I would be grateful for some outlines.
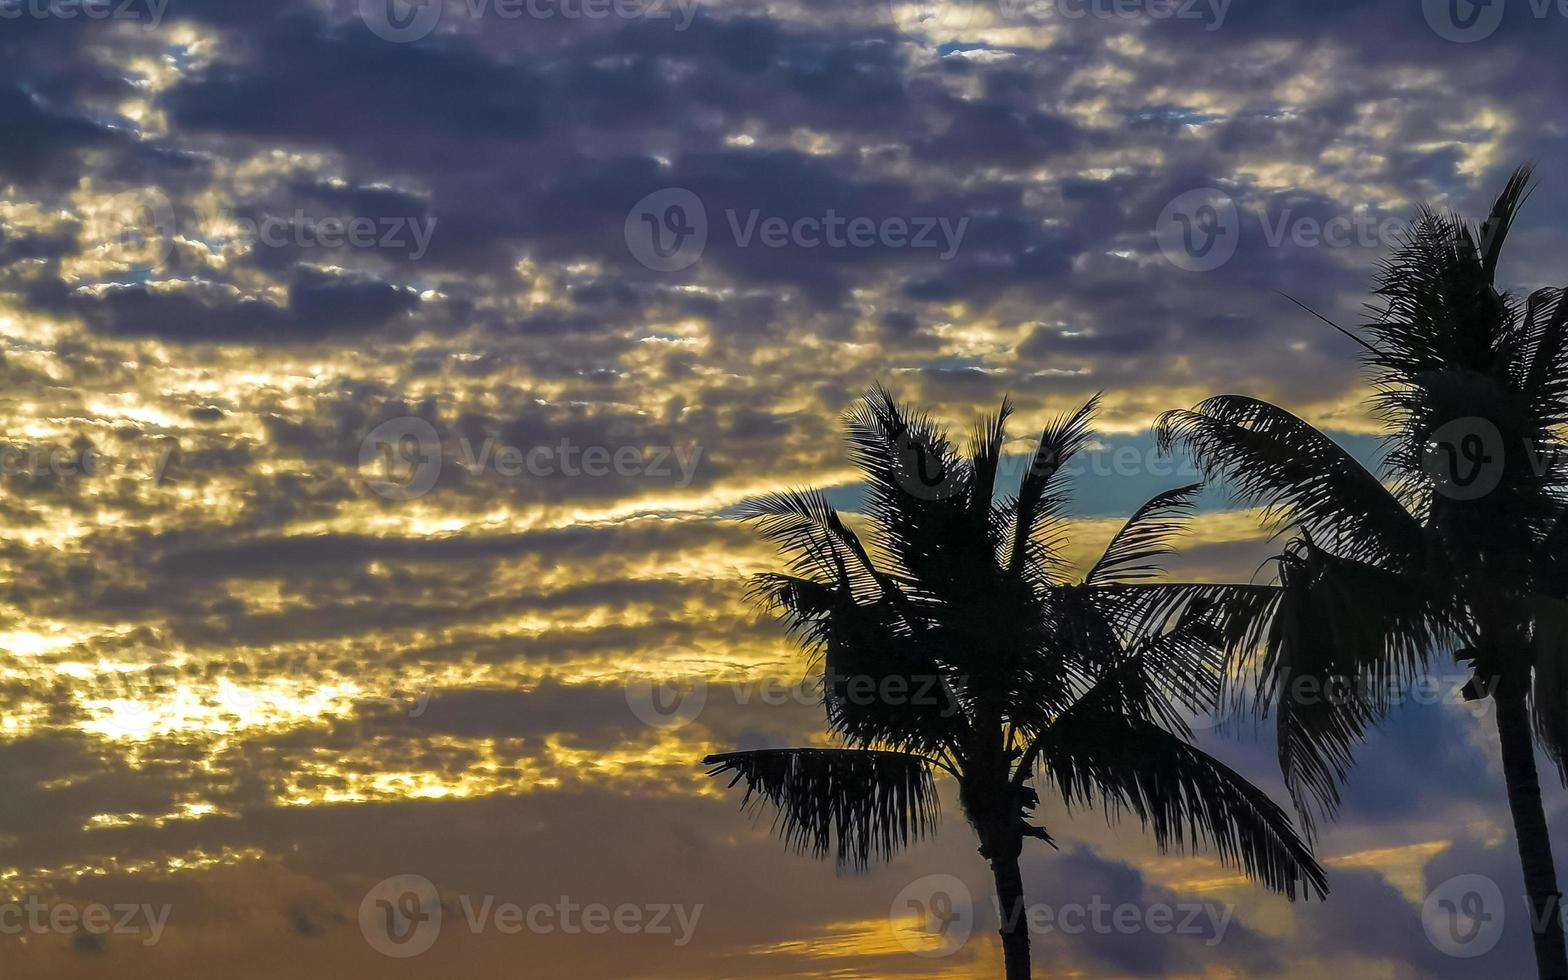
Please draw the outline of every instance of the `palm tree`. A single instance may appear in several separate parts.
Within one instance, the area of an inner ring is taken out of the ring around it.
[[[1568,754],[1568,477],[1558,433],[1568,421],[1568,305],[1561,290],[1541,290],[1522,300],[1498,291],[1494,282],[1501,249],[1528,193],[1530,169],[1516,171],[1481,226],[1422,208],[1406,241],[1383,267],[1376,290],[1381,302],[1360,341],[1374,386],[1373,406],[1388,428],[1383,481],[1323,434],[1285,410],[1256,399],[1228,394],[1164,416],[1157,427],[1163,443],[1189,449],[1209,477],[1228,480],[1241,498],[1263,505],[1276,525],[1297,532],[1279,557],[1277,585],[1193,591],[1192,596],[1209,605],[1246,680],[1231,693],[1277,721],[1279,763],[1302,816],[1333,815],[1357,745],[1390,707],[1390,694],[1415,678],[1438,652],[1452,652],[1475,671],[1465,696],[1493,698],[1507,792],[1535,928],[1534,942],[1540,977],[1568,977],[1556,875],[1533,754],[1538,742],[1562,769]]]
[[[942,431],[876,386],[845,417],[853,459],[864,473],[871,544],[864,543],[819,492],[783,492],[755,501],[747,515],[790,561],[788,573],[763,574],[752,585],[757,598],[780,615],[821,669],[828,728],[844,747],[775,749],[710,755],[711,775],[730,773],[747,788],[743,805],[765,801],[777,810],[776,828],[788,844],[860,872],[934,829],[937,818],[936,775],[950,776],[996,882],[1007,978],[1030,976],[1028,932],[1019,859],[1025,837],[1051,842],[1046,830],[1029,822],[1040,801],[1035,783],[1051,785],[1069,809],[1096,805],[1137,816],[1163,850],[1211,846],[1222,859],[1279,892],[1326,894],[1326,878],[1282,807],[1193,743],[1179,710],[1200,711],[1218,694],[1221,655],[1211,626],[1196,616],[1175,618],[1157,630],[1146,625],[1167,588],[1150,582],[1198,487],[1186,487],[1157,496],[1131,516],[1084,579],[1068,581],[1060,552],[1067,475],[1062,466],[1087,440],[1096,399],[1046,427],[1015,498],[995,499],[1009,404],[975,428],[967,456],[955,451]]]

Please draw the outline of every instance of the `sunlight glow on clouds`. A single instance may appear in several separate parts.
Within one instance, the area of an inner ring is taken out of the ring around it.
[[[851,512],[859,501],[836,415],[877,377],[963,431],[1011,391],[1020,435],[1104,389],[1098,437],[1145,460],[1155,416],[1224,390],[1267,396],[1349,439],[1372,432],[1350,343],[1280,298],[1282,291],[1345,323],[1355,319],[1386,241],[1336,250],[1268,246],[1262,228],[1282,213],[1403,218],[1416,200],[1470,208],[1520,158],[1562,158],[1561,24],[1470,55],[1431,36],[1417,11],[1236,3],[1222,28],[1134,18],[1068,18],[988,4],[706,4],[685,32],[654,22],[515,23],[447,14],[441,33],[411,45],[377,39],[348,2],[173,0],[163,25],[7,21],[0,36],[0,443],[0,585],[0,895],[99,886],[173,896],[190,936],[147,951],[111,946],[127,977],[199,973],[263,944],[304,974],[381,975],[352,918],[369,883],[415,869],[451,888],[544,887],[611,899],[634,867],[662,897],[709,903],[712,924],[691,950],[608,944],[570,953],[579,976],[995,976],[994,950],[977,941],[952,961],[911,958],[886,907],[903,883],[935,869],[973,875],[977,861],[954,810],[944,837],[865,881],[843,882],[734,818],[735,797],[704,778],[697,760],[716,747],[821,741],[818,706],[740,700],[747,685],[796,683],[806,668],[785,636],[744,600],[745,578],[774,566],[770,552],[729,517],[738,503],[779,487],[824,486]],[[1137,835],[1048,811],[1053,834],[1111,885],[1233,900],[1251,938],[1132,966],[1087,946],[1057,948],[1062,972],[1243,975],[1264,961],[1285,977],[1386,972],[1405,941],[1325,955],[1314,934],[1204,858],[1158,858]],[[1321,851],[1350,887],[1413,900],[1451,850],[1506,851],[1480,803],[1432,780],[1384,799],[1426,744],[1416,736],[1364,757],[1370,806],[1325,834]],[[732,239],[732,214],[817,218],[836,215],[969,220],[963,244],[947,262],[914,249],[744,248]],[[1186,273],[1162,257],[1153,226],[1167,201],[1201,186],[1226,189],[1245,214],[1237,255],[1211,274]],[[667,186],[692,189],[708,209],[707,249],[689,269],[660,274],[633,259],[623,233],[632,203]],[[501,447],[698,452],[684,471],[510,477],[461,465],[486,440]],[[366,480],[360,449],[379,424],[410,417],[438,432],[440,477],[418,500],[388,500]],[[1269,550],[1255,513],[1222,510],[1216,495],[1182,544],[1181,575],[1247,581]],[[1140,462],[1135,474],[1085,477],[1069,558],[1082,564],[1137,500],[1188,480]],[[685,727],[651,729],[627,705],[628,678],[706,683],[708,705]],[[449,975],[486,975],[522,950],[485,938],[436,950]],[[1554,177],[1531,204],[1538,253],[1559,255],[1565,185]],[[44,941],[15,952],[23,976],[69,976],[90,953]],[[1271,746],[1240,738],[1216,748],[1263,785],[1277,789]],[[320,229],[358,217],[376,224],[374,244],[321,245]],[[428,253],[382,246],[383,232],[429,219]],[[1465,768],[1482,748],[1464,741],[1434,765]],[[1043,860],[1030,886],[1070,891]],[[246,233],[268,218],[289,232],[269,243]],[[1510,268],[1523,288],[1557,269]],[[62,465],[92,449],[93,471]]]

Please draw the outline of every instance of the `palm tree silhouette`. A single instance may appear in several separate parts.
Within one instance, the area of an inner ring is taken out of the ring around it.
[[[1198,487],[1184,487],[1157,496],[1133,514],[1083,580],[1068,581],[1060,552],[1068,459],[1085,444],[1097,399],[1047,426],[1015,498],[995,499],[1009,404],[975,428],[967,456],[956,451],[941,430],[876,386],[845,417],[853,459],[864,473],[871,544],[864,543],[819,492],[784,492],[756,500],[746,514],[790,561],[789,572],[758,576],[754,595],[783,617],[822,672],[828,728],[845,747],[773,749],[710,755],[711,775],[730,774],[747,787],[743,806],[765,801],[777,810],[776,829],[793,848],[835,858],[842,869],[863,870],[934,829],[938,813],[933,777],[942,772],[956,780],[960,804],[994,873],[1008,980],[1030,977],[1029,942],[1019,858],[1025,837],[1052,842],[1045,830],[1028,822],[1039,803],[1035,781],[1051,784],[1069,809],[1091,806],[1135,814],[1164,850],[1211,846],[1222,859],[1279,892],[1326,894],[1326,877],[1281,806],[1194,744],[1180,712],[1210,707],[1219,690],[1222,657],[1213,628],[1200,616],[1172,617],[1156,630],[1150,614],[1165,604],[1167,586],[1150,582]]]
[[[1208,399],[1191,411],[1167,412],[1157,427],[1163,444],[1187,447],[1210,477],[1229,480],[1240,497],[1263,505],[1277,526],[1297,531],[1279,557],[1279,584],[1194,591],[1193,596],[1210,607],[1246,679],[1231,692],[1263,714],[1275,712],[1280,766],[1304,820],[1333,815],[1358,742],[1437,652],[1450,651],[1475,670],[1465,697],[1493,699],[1508,797],[1536,928],[1534,940],[1540,977],[1568,977],[1557,882],[1533,756],[1536,739],[1563,769],[1568,739],[1568,478],[1557,428],[1568,423],[1568,305],[1561,290],[1541,290],[1520,301],[1494,286],[1500,252],[1530,185],[1530,168],[1516,170],[1483,224],[1473,229],[1459,217],[1421,208],[1406,241],[1383,267],[1376,291],[1382,302],[1360,341],[1376,392],[1372,405],[1387,425],[1386,484],[1308,423],[1269,403],[1233,394]]]

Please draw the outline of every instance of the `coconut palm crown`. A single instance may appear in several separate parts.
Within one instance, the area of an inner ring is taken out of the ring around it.
[[[1029,947],[1019,860],[1024,840],[1052,841],[1037,816],[1042,790],[1053,793],[1068,811],[1089,807],[1135,815],[1163,850],[1208,849],[1266,886],[1289,896],[1327,893],[1326,878],[1288,816],[1267,794],[1194,745],[1182,713],[1207,711],[1219,693],[1222,659],[1214,629],[1203,615],[1165,616],[1169,586],[1152,581],[1199,488],[1191,485],[1160,494],[1138,509],[1082,578],[1071,577],[1062,553],[1069,459],[1087,443],[1097,399],[1046,426],[1015,496],[997,496],[1010,404],[977,425],[963,453],[933,423],[876,386],[844,417],[852,458],[864,475],[866,540],[856,533],[818,491],[783,492],[755,500],[746,514],[790,563],[787,571],[759,576],[755,596],[783,618],[822,674],[828,731],[843,747],[771,749],[710,755],[711,773],[746,785],[745,802],[771,804],[780,836],[791,846],[857,871],[888,858],[937,826],[937,777],[950,776],[997,885],[1007,977],[1029,977]]]
[[[1495,286],[1500,255],[1531,184],[1527,166],[1513,174],[1482,225],[1424,208],[1379,277],[1372,319],[1357,335],[1374,389],[1372,406],[1387,428],[1383,473],[1374,474],[1328,437],[1283,408],[1241,394],[1216,396],[1187,411],[1168,412],[1157,425],[1163,444],[1188,449],[1211,479],[1227,481],[1240,498],[1264,507],[1275,526],[1294,533],[1277,561],[1278,583],[1195,592],[1236,661],[1234,699],[1275,718],[1280,768],[1305,819],[1334,815],[1358,745],[1404,689],[1439,661],[1453,657],[1473,671],[1465,697],[1494,700],[1506,785],[1533,915],[1540,976],[1568,977],[1556,879],[1533,754],[1537,743],[1568,774],[1568,602],[1568,456],[1562,434],[1568,422],[1568,306],[1561,289],[1542,289],[1520,299]]]

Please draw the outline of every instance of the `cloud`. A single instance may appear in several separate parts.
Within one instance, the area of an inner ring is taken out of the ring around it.
[[[414,44],[377,38],[350,2],[176,0],[161,24],[29,16],[6,21],[0,50],[0,348],[8,447],[105,454],[95,473],[25,467],[0,475],[0,698],[0,881],[177,904],[169,940],[152,951],[55,939],[17,950],[27,975],[67,975],[98,962],[125,976],[210,972],[214,957],[276,973],[377,975],[388,967],[357,935],[357,903],[379,878],[419,869],[453,894],[704,902],[696,945],[451,935],[430,954],[440,973],[496,976],[526,957],[571,976],[924,975],[933,969],[891,940],[887,912],[902,885],[938,869],[990,888],[967,829],[951,806],[942,836],[871,877],[848,879],[793,855],[706,784],[694,760],[719,747],[799,744],[822,736],[817,705],[754,696],[797,681],[806,666],[777,625],[744,603],[744,579],[776,561],[731,515],[737,503],[783,486],[824,486],[851,511],[861,502],[835,419],[877,377],[960,428],[1011,391],[1018,404],[1013,461],[1048,418],[1106,389],[1099,442],[1070,504],[1085,543],[1100,539],[1144,498],[1192,478],[1157,467],[1146,430],[1157,413],[1224,390],[1268,397],[1328,427],[1362,458],[1373,458],[1354,346],[1278,294],[1353,324],[1399,223],[1421,199],[1477,213],[1517,160],[1536,157],[1545,175],[1503,273],[1520,290],[1558,281],[1567,121],[1558,96],[1566,19],[1512,3],[1496,36],[1467,46],[1443,40],[1415,5],[1235,3],[1219,25],[1137,16],[1063,18],[1057,4],[981,5],[913,27],[883,2],[707,5],[684,30],[657,18],[510,20],[447,5],[440,30]],[[1091,975],[1405,973],[1436,977],[1526,970],[1518,920],[1484,965],[1443,958],[1424,937],[1415,893],[1467,872],[1519,889],[1489,726],[1460,708],[1408,705],[1360,751],[1340,822],[1323,830],[1337,895],[1327,905],[1287,908],[1202,858],[1159,858],[1135,827],[1050,815],[1063,850],[1029,860],[1031,899],[1233,903],[1225,941],[1042,935],[1041,954]],[[1156,227],[1171,201],[1196,188],[1219,188],[1237,207],[1235,255],[1210,273],[1184,270],[1163,251]],[[708,216],[703,254],[674,273],[644,266],[626,239],[633,204],[668,187],[695,193]],[[437,432],[440,474],[426,495],[391,501],[373,491],[360,456],[370,432],[393,419],[420,419]],[[742,235],[751,220],[825,221],[829,214],[874,221],[935,219],[963,232],[950,256],[888,240],[846,248]],[[1247,580],[1276,546],[1212,489],[1184,551],[1183,575]],[[512,474],[465,463],[485,448],[702,451],[688,470]],[[625,702],[628,677],[708,682],[702,716],[674,732],[642,725]],[[324,221],[429,222],[427,250],[320,242]],[[1203,743],[1279,796],[1270,736],[1223,732]],[[994,976],[994,942],[983,934],[940,969]],[[1354,232],[1343,245],[1302,237],[1339,221]],[[142,205],[163,200],[171,218],[148,226]],[[245,227],[267,220],[283,237],[259,242]]]

